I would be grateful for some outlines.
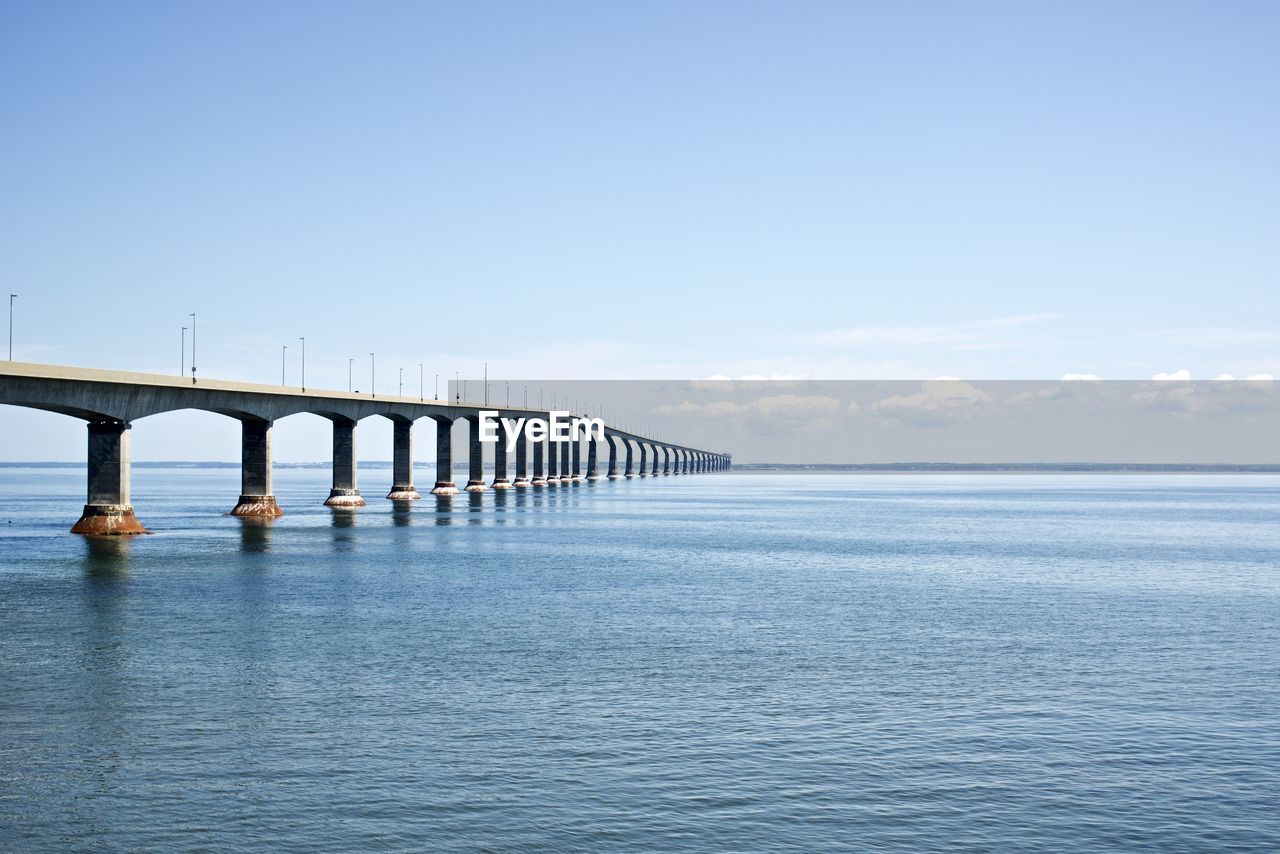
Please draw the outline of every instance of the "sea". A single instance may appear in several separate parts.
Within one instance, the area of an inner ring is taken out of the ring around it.
[[[92,539],[68,534],[85,500],[82,469],[0,468],[0,849],[160,851],[1137,851],[1280,850],[1280,477],[1266,475],[710,474],[611,481],[392,504],[388,470],[361,473],[368,506],[351,512],[326,509],[327,470],[278,468],[275,489],[287,516],[266,525],[225,516],[240,492],[237,469],[134,468],[133,503],[152,536]]]

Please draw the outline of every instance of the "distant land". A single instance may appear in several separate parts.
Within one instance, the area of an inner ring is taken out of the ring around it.
[[[890,473],[1105,473],[1248,473],[1257,474],[1280,473],[1280,464],[1049,463],[970,463],[948,462],[902,462],[898,463],[756,463],[734,464],[731,472]],[[133,461],[133,468],[239,469],[240,462],[208,461]],[[0,468],[35,468],[84,469],[84,462],[48,461],[0,461]],[[274,462],[275,469],[301,469],[330,468],[331,461],[317,462]],[[359,460],[360,469],[390,469],[393,463],[388,460]],[[466,461],[455,464],[455,470],[466,470]],[[492,471],[492,465],[486,465],[486,470]]]

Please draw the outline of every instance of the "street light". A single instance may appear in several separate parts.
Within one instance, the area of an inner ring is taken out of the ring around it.
[[[425,397],[424,390],[424,368],[423,363],[419,363],[420,371],[420,402],[424,401]]]
[[[305,337],[300,337],[301,347],[301,387],[304,392],[306,387],[305,376]]]
[[[403,397],[403,367],[399,367],[399,386],[398,397]]]
[[[439,401],[438,387],[439,379],[439,375],[437,372],[435,375],[434,386],[433,399]]]
[[[370,387],[371,393],[371,397],[376,397],[375,382],[376,384],[376,375],[375,371],[376,363],[376,359],[375,354],[371,352],[370,354],[371,362],[371,382]]]
[[[353,366],[354,358],[349,358],[349,377],[348,388],[349,394],[352,390],[353,381],[352,383]]]
[[[459,372],[455,371],[455,403],[460,403],[461,399],[461,384]]]
[[[282,387],[286,385],[286,359],[287,345],[282,345],[282,366],[281,383]]]
[[[180,377],[185,377],[186,366],[185,359],[185,334],[187,327],[185,326],[181,326],[181,343],[180,366]]]
[[[191,317],[192,345],[192,359],[191,368],[193,384],[196,384],[196,374],[197,370],[196,363],[196,313],[193,312],[188,315]]]
[[[9,361],[13,361],[13,354],[12,350],[13,338],[13,305],[17,294],[10,293],[9,298],[9,334],[8,351]]]

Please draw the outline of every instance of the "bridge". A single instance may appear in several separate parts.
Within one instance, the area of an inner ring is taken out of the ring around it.
[[[392,484],[387,499],[408,501],[420,498],[413,479],[412,426],[422,418],[436,423],[436,479],[431,494],[452,495],[460,492],[453,479],[454,457],[452,427],[459,418],[468,422],[469,492],[511,488],[545,488],[582,482],[582,439],[564,442],[519,438],[514,451],[514,480],[508,479],[507,426],[499,419],[492,485],[485,483],[481,435],[481,412],[496,412],[498,418],[551,418],[548,410],[364,393],[286,387],[16,362],[0,362],[0,404],[40,409],[79,418],[87,423],[87,499],[81,516],[70,531],[82,534],[138,534],[147,532],[135,513],[130,496],[131,424],[143,417],[186,409],[218,413],[241,421],[241,494],[230,516],[272,518],[283,515],[272,488],[272,427],[276,420],[298,413],[312,413],[332,421],[332,487],[325,505],[352,508],[367,504],[357,488],[356,425],[363,419],[378,415],[393,422]],[[608,452],[606,472],[600,474],[598,438],[586,436],[586,481],[728,470],[732,455],[673,443],[604,425],[604,440]],[[620,450],[626,468],[620,470]]]

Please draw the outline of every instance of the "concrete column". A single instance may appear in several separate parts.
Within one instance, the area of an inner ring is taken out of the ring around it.
[[[436,482],[431,494],[442,495],[455,495],[459,492],[453,479],[452,433],[452,420],[445,417],[432,416],[432,420],[436,423]]]
[[[598,469],[598,441],[594,438],[588,438],[588,451],[586,477],[587,481],[592,481],[600,479],[600,475]]]
[[[652,470],[650,471],[651,476],[658,476],[659,472],[659,446],[656,445],[652,446],[653,456]]]
[[[674,452],[672,448],[665,446],[663,448],[663,465],[662,474],[668,477],[671,473],[671,469],[672,457]]]
[[[513,486],[517,488],[528,488],[530,484],[528,466],[528,441],[522,434],[518,440],[515,452],[515,463],[516,471],[515,480]]]
[[[397,419],[393,420],[393,484],[386,498],[397,501],[417,500],[421,498],[414,485],[412,467],[412,434],[413,422],[407,419]]]
[[[558,446],[556,442],[549,440],[546,443],[547,461],[547,477],[546,482],[548,486],[556,486],[560,483],[558,461]]]
[[[535,487],[542,487],[547,485],[544,469],[544,442],[540,440],[533,443],[533,479],[531,485]]]
[[[499,417],[497,431],[498,440],[495,445],[494,457],[495,473],[492,485],[493,489],[510,489],[512,485],[508,478],[508,457],[507,446],[509,431],[505,423]]]
[[[640,442],[639,444],[639,462],[638,477],[647,477],[648,475],[646,463],[647,449],[646,443]]]
[[[609,456],[607,474],[608,479],[615,479],[619,478],[617,447],[617,438],[611,435],[607,435],[606,439],[609,449]]]
[[[625,457],[625,471],[624,476],[628,478],[636,477],[633,458],[633,443],[629,440],[623,440],[626,452]]]
[[[88,422],[87,467],[87,501],[80,518],[71,529],[72,534],[109,534],[113,535],[149,533],[138,520],[131,504],[130,489],[130,423],[122,421]]]
[[[486,491],[487,487],[484,481],[482,446],[480,439],[480,420],[478,416],[465,416],[469,430],[469,478],[466,491],[471,492],[481,492]]]
[[[229,512],[231,516],[273,518],[284,515],[277,503],[273,493],[272,482],[272,421],[245,418],[242,422],[242,486],[238,504]]]
[[[323,503],[327,506],[348,508],[365,506],[366,502],[357,489],[357,471],[355,434],[356,422],[345,419],[333,421],[333,483],[329,498]]]
[[[690,460],[691,455],[689,451],[682,451],[681,454],[682,458],[681,471],[682,474],[689,474],[690,472],[691,458]]]
[[[560,458],[561,484],[572,484],[571,456],[571,446],[568,444],[561,444],[560,452]]]
[[[575,436],[570,447],[572,456],[571,477],[574,482],[580,482],[582,479],[581,458],[581,437]]]

